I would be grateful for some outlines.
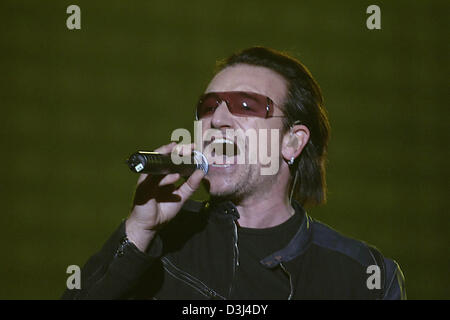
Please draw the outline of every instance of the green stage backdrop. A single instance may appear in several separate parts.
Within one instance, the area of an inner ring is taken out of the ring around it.
[[[408,298],[416,299],[449,298],[449,238],[448,197],[449,189],[448,144],[448,1],[133,1],[30,1],[8,0],[0,3],[0,58],[1,157],[0,170],[1,218],[0,299],[57,299],[65,289],[67,265],[82,265],[128,214],[136,178],[123,163],[124,159],[137,149],[152,149],[169,141],[172,129],[179,128],[193,129],[193,106],[210,79],[215,61],[245,47],[262,45],[289,52],[306,64],[322,87],[332,126],[328,170],[328,205],[309,209],[311,215],[348,235],[371,243],[399,262],[406,278]],[[72,4],[81,7],[81,30],[70,30],[66,27],[67,7]],[[381,30],[368,30],[366,8],[375,3],[381,8]],[[203,200],[206,195],[204,189],[194,196]]]

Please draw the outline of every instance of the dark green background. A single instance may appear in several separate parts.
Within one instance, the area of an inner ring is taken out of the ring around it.
[[[136,178],[123,163],[124,158],[137,149],[152,149],[169,141],[172,130],[181,127],[193,130],[192,112],[196,99],[210,79],[215,60],[252,45],[263,45],[290,52],[307,65],[322,87],[332,126],[328,170],[329,200],[326,206],[309,210],[311,215],[348,235],[372,243],[400,263],[406,278],[408,298],[449,298],[448,157],[448,1],[235,1],[28,1],[1,1],[1,70],[1,164],[1,236],[0,299],[58,299],[65,287],[67,265],[84,263],[128,213]],[[66,28],[66,8],[70,3],[81,6],[82,30],[71,31]],[[382,30],[369,31],[366,27],[366,9],[371,3],[381,6]],[[195,195],[198,200],[205,196],[204,191]]]

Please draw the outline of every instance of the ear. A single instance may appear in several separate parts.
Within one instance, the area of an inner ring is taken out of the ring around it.
[[[289,131],[285,133],[282,139],[282,143],[281,152],[283,157],[286,161],[290,161],[293,157],[295,160],[299,156],[309,140],[310,136],[310,131],[305,125],[297,124],[298,125],[293,125]]]

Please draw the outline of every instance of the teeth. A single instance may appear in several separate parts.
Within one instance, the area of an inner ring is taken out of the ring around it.
[[[223,167],[223,168],[231,166],[228,164],[221,165],[219,164],[213,164],[210,166],[215,167]]]
[[[233,144],[234,146],[234,142],[230,140],[221,138],[217,139],[215,139],[213,143],[224,143]]]
[[[214,155],[219,156],[231,157],[235,156],[239,154],[239,149],[236,144],[232,141],[228,139],[224,138],[217,138],[210,144],[218,146],[214,148]]]

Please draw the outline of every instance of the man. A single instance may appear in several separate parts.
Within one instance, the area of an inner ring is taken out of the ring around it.
[[[81,289],[67,290],[62,298],[71,299],[126,299],[130,298],[181,299],[405,299],[404,282],[399,266],[393,261],[382,256],[378,250],[364,243],[344,236],[306,214],[303,206],[320,204],[325,201],[325,162],[329,130],[329,126],[319,87],[307,69],[298,61],[286,55],[267,48],[254,47],[235,54],[220,64],[218,71],[198,103],[197,118],[201,121],[203,130],[216,129],[223,134],[225,143],[236,143],[226,139],[226,130],[279,130],[279,168],[274,174],[262,175],[261,170],[265,165],[260,162],[248,163],[250,146],[247,141],[239,151],[245,153],[246,162],[242,164],[221,164],[212,162],[207,176],[199,169],[178,187],[173,184],[181,178],[178,174],[170,174],[163,177],[140,175],[132,212],[96,255],[89,260],[82,270]],[[208,202],[198,203],[188,199],[204,180],[211,196]],[[173,143],[155,150],[162,153],[171,153],[175,147]]]

